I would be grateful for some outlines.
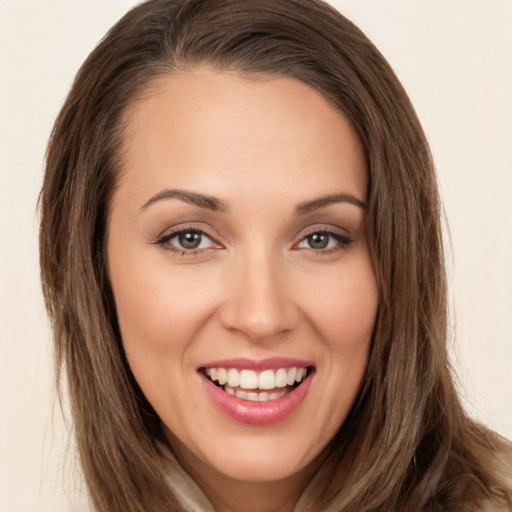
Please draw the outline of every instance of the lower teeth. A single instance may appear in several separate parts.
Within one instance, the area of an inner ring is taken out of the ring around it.
[[[250,401],[258,401],[262,402],[271,400],[275,400],[282,397],[289,392],[289,388],[283,388],[278,391],[272,392],[264,392],[244,391],[240,389],[235,390],[227,385],[223,386],[223,390],[230,395],[235,396],[238,398]]]

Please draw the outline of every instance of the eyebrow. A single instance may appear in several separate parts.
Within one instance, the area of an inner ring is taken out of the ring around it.
[[[229,209],[227,203],[215,197],[194,192],[176,189],[165,189],[152,196],[149,200],[145,202],[141,209],[144,210],[153,204],[159,201],[169,199],[177,199],[202,208],[217,212],[226,213]],[[299,204],[296,208],[297,215],[305,215],[312,212],[332,204],[339,203],[346,203],[354,205],[364,210],[366,209],[366,205],[354,196],[346,193],[336,193],[305,202]]]
[[[215,197],[198,193],[183,190],[173,189],[165,189],[152,196],[141,208],[142,211],[158,201],[169,199],[177,199],[196,206],[213,211],[224,213],[228,211],[228,207],[225,202]]]
[[[366,204],[351,194],[343,193],[335,193],[337,194],[332,194],[299,204],[296,209],[296,213],[299,215],[304,215],[312,212],[332,204],[339,203],[348,203],[356,206],[366,211]]]

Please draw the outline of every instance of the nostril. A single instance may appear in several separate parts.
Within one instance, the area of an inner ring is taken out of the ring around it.
[[[275,338],[293,330],[297,322],[294,316],[291,312],[286,312],[284,307],[276,307],[274,311],[267,307],[266,311],[262,311],[263,308],[256,309],[244,304],[238,303],[224,308],[221,319],[223,326],[228,330],[241,333],[248,338],[254,341],[262,342],[275,340]]]

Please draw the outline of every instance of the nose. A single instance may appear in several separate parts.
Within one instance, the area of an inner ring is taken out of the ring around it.
[[[278,257],[261,253],[240,256],[229,270],[229,277],[227,284],[226,295],[221,314],[221,321],[225,329],[238,332],[253,341],[264,342],[272,341],[284,333],[292,331],[296,326],[300,317],[293,295],[293,287],[285,268],[286,264],[279,261]]]

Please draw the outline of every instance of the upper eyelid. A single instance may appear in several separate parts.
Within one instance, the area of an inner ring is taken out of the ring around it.
[[[337,226],[330,224],[316,224],[318,225],[313,225],[299,231],[294,238],[297,239],[297,238],[301,239],[306,237],[312,234],[322,232],[327,233],[331,233],[334,235],[346,236],[348,237],[352,235],[348,229]]]
[[[194,231],[202,233],[210,238],[215,241],[217,241],[216,231],[210,226],[206,224],[202,223],[193,223],[187,223],[179,224],[175,226],[167,228],[161,232],[155,237],[157,240],[174,236],[184,232],[190,231]]]

